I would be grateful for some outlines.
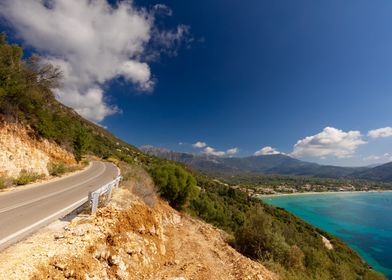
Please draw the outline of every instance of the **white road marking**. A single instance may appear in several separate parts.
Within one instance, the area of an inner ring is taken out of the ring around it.
[[[88,179],[83,182],[79,183],[78,184],[73,186],[70,188],[63,189],[59,191],[43,196],[38,198],[23,202],[1,209],[0,210],[0,214],[17,208],[48,198],[62,193],[73,189],[78,187],[102,175],[106,170],[106,165],[104,165],[104,169],[100,173],[93,177],[88,178]]]
[[[82,199],[65,208],[64,208],[49,216],[39,221],[20,230],[0,240],[0,246],[11,240],[16,237],[17,237],[22,234],[27,232],[32,229],[38,226],[63,213],[68,215],[68,211],[72,209],[74,207],[78,206],[78,204],[82,205],[85,202],[87,202],[88,198],[86,197]]]

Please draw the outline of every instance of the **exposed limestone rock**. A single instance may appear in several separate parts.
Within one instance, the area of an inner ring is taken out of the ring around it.
[[[52,161],[62,161],[68,164],[76,164],[75,160],[72,154],[59,146],[44,139],[38,139],[33,136],[32,130],[21,125],[6,123],[0,121],[0,171],[1,175],[12,177],[17,177],[22,170],[40,174],[48,175],[47,165]]]

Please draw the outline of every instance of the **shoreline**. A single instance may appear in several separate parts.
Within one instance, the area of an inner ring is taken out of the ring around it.
[[[254,196],[257,198],[261,199],[271,197],[291,196],[311,195],[318,195],[337,194],[344,194],[363,193],[375,193],[392,192],[392,190],[371,190],[369,191],[335,191],[315,192],[307,192],[299,193],[301,192],[295,193],[286,193],[266,194]]]

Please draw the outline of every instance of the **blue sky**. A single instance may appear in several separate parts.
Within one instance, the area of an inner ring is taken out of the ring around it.
[[[217,0],[209,1],[135,1],[132,10],[139,11],[144,7],[153,21],[120,21],[113,12],[108,16],[100,10],[91,14],[91,22],[105,22],[102,28],[95,30],[63,28],[60,14],[79,20],[77,13],[84,9],[84,21],[96,7],[78,4],[76,0],[55,0],[52,7],[37,8],[37,1],[5,0],[2,8],[3,29],[8,31],[13,39],[48,57],[52,61],[78,74],[70,76],[64,88],[58,90],[59,99],[91,119],[105,126],[116,135],[136,146],[148,144],[181,151],[214,153],[238,156],[282,152],[303,159],[327,164],[350,165],[364,165],[389,161],[392,155],[391,105],[392,101],[392,2],[384,0],[376,1],[304,1],[271,1],[251,0],[246,2]],[[136,49],[128,49],[126,54],[133,59],[124,64],[122,51],[112,53],[111,48],[117,41],[111,37],[102,37],[106,27],[112,33],[123,31],[131,36],[127,39],[138,43]],[[91,68],[72,65],[73,58],[69,53],[78,53],[89,56],[90,52],[82,49],[85,45],[94,48],[94,42],[102,42],[103,51],[83,65],[93,64]],[[28,2],[35,3],[28,9],[36,12],[38,18],[22,19],[23,6]],[[76,42],[59,51],[62,46],[51,43],[58,35],[58,41],[77,38]],[[41,29],[40,24],[55,21],[60,34]],[[45,9],[54,9],[59,13],[53,18]],[[191,146],[198,141],[206,143],[201,149]],[[97,105],[90,108],[80,108],[82,102]],[[110,68],[109,59],[120,60]],[[94,73],[94,69],[104,69],[107,65],[108,70]],[[72,80],[81,86],[70,85]],[[144,25],[151,28],[143,32]]]

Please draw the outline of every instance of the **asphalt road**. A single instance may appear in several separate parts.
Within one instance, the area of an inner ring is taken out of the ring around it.
[[[31,233],[57,219],[65,216],[80,206],[88,200],[88,193],[97,189],[103,185],[111,181],[119,175],[118,169],[115,165],[105,162],[94,161],[90,167],[84,171],[57,181],[50,182],[23,189],[7,192],[0,194],[0,250],[22,239]]]

